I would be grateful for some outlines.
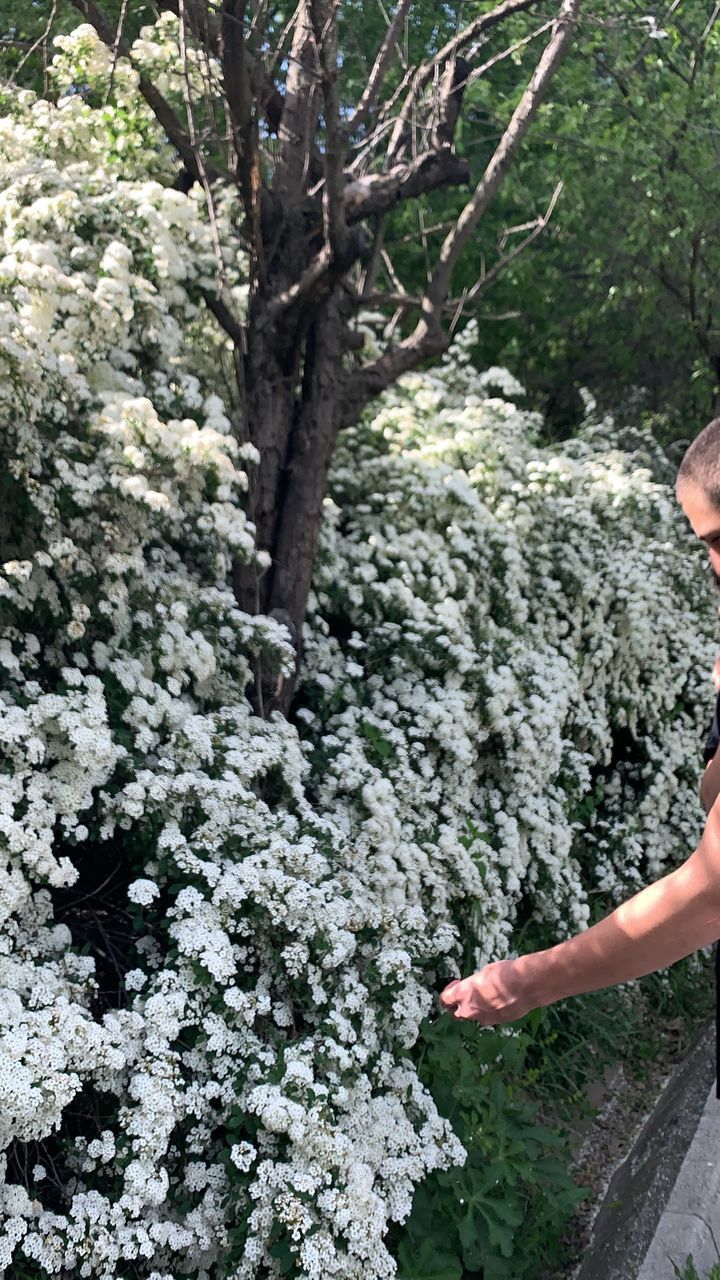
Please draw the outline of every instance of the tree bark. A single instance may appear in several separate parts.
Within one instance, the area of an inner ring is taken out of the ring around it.
[[[297,655],[299,664],[302,658],[302,625],[310,589],[330,465],[339,429],[338,396],[340,381],[338,373],[342,363],[343,318],[338,293],[334,291],[313,322],[307,340],[304,363],[303,394],[290,437],[287,461],[283,477],[269,604],[271,609],[286,609],[298,627]],[[272,704],[284,711],[289,707],[295,680],[285,683]]]

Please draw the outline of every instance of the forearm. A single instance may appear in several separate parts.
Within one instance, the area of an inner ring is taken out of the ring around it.
[[[546,1005],[560,999],[628,981],[665,967],[720,938],[720,879],[716,862],[706,856],[701,845],[681,867],[643,890],[589,929],[547,950],[520,957],[517,962],[518,972],[529,985],[537,999],[537,1005]]]

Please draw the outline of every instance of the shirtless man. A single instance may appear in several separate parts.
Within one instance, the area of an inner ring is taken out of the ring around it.
[[[720,737],[717,715],[705,750],[706,766],[701,785],[701,798],[708,819],[698,847],[679,868],[642,890],[594,926],[548,949],[488,964],[476,973],[448,984],[440,995],[440,1004],[455,1018],[472,1019],[484,1025],[506,1024],[522,1017],[534,1008],[549,1005],[559,1000],[625,982],[669,966],[689,954],[720,939],[720,805],[714,803],[720,789]],[[676,483],[676,496],[696,536],[706,544],[712,573],[720,587],[720,417],[705,427],[683,456]],[[716,684],[720,679],[720,669],[716,663]]]

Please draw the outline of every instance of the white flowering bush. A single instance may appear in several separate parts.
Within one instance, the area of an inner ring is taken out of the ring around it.
[[[466,1153],[419,1078],[411,1054],[438,987],[464,966],[507,952],[520,909],[546,923],[549,939],[585,925],[593,890],[621,896],[686,853],[696,833],[697,736],[705,720],[712,626],[703,577],[665,485],[638,456],[613,450],[611,424],[596,424],[556,454],[537,445],[538,420],[512,403],[519,390],[502,370],[477,375],[463,346],[434,373],[406,379],[359,428],[346,433],[334,469],[308,626],[307,657],[293,723],[255,718],[245,694],[254,664],[289,674],[294,654],[279,624],[238,611],[230,586],[232,561],[257,556],[242,500],[255,452],[236,443],[222,371],[222,341],[202,307],[218,263],[201,196],[169,188],[170,162],[157,138],[157,171],[141,147],[127,170],[107,162],[97,123],[112,128],[104,95],[49,104],[19,94],[0,119],[4,184],[0,199],[0,911],[0,1267],[12,1275],[116,1278],[392,1277],[387,1228],[408,1218],[415,1188],[432,1171],[462,1164]],[[86,27],[62,44],[56,75],[110,77],[108,61]],[[140,56],[163,66],[168,25],[142,33]],[[228,252],[229,283],[242,299],[242,265]],[[217,201],[222,243],[231,244],[230,211]],[[118,71],[117,92],[132,99],[133,81]]]
[[[289,673],[293,652],[276,622],[240,613],[229,588],[231,563],[256,555],[241,503],[253,449],[239,447],[232,434],[218,366],[221,341],[202,316],[201,290],[213,280],[213,246],[202,203],[139,173],[126,178],[96,163],[88,104],[39,104],[26,95],[1,122],[6,181],[0,201],[0,382],[3,568],[0,580],[2,936],[0,947],[0,1107],[2,1135],[0,1265],[18,1274],[251,1276],[287,1272],[287,1258],[302,1275],[391,1275],[395,1267],[382,1240],[389,1219],[408,1214],[414,1186],[429,1170],[462,1158],[462,1150],[404,1053],[433,1001],[420,972],[408,973],[423,938],[378,899],[342,829],[304,795],[309,768],[296,730],[283,720],[255,720],[244,694],[256,658],[272,671]],[[113,879],[112,913],[127,921],[120,990],[109,996],[102,967],[82,943],[80,904]],[[409,1006],[396,1000],[407,982]],[[90,35],[78,36],[86,60]]]
[[[590,918],[589,895],[600,890],[616,900],[668,869],[698,834],[697,783],[702,729],[709,719],[713,619],[709,590],[652,439],[636,431],[634,455],[612,448],[613,424],[591,422],[559,451],[537,447],[538,418],[491,394],[498,381],[507,394],[518,393],[501,370],[478,376],[468,361],[473,329],[436,373],[407,377],[372,418],[344,436],[336,463],[315,584],[313,633],[306,664],[302,720],[317,755],[313,795],[369,856],[386,897],[398,910],[422,913],[432,953],[453,915],[452,901],[471,902],[478,929],[474,959],[478,966],[509,946],[520,901],[561,935],[582,928]]]

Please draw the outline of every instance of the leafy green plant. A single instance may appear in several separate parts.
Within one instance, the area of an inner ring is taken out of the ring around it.
[[[431,1090],[440,1111],[449,1118],[469,1154],[465,1167],[436,1172],[416,1191],[412,1212],[396,1244],[400,1280],[453,1280],[482,1275],[517,1280],[534,1275],[539,1263],[563,1262],[562,1229],[588,1190],[577,1186],[568,1173],[570,1154],[561,1133],[537,1122],[539,1104],[528,1097],[524,1084],[527,1050],[534,1041],[545,1011],[535,1010],[513,1033],[443,1016],[423,1026],[419,1074]]]
[[[392,1248],[399,1265],[399,1280],[531,1279],[548,1267],[559,1268],[575,1261],[569,1227],[576,1210],[590,1192],[573,1180],[573,1162],[566,1125],[597,1113],[584,1094],[586,1086],[602,1076],[603,1066],[621,1061],[628,1075],[640,1080],[661,1051],[668,1057],[667,1030],[670,1026],[679,1058],[698,1028],[711,1014],[714,989],[710,962],[699,967],[690,956],[663,973],[652,974],[623,988],[609,988],[535,1011],[511,1027],[491,1028],[442,1016],[423,1024],[417,1047],[419,1074],[469,1152],[465,1167],[436,1173],[417,1189],[410,1218],[396,1234]],[[520,951],[547,945],[540,927],[529,921],[516,936]],[[701,1280],[691,1272],[679,1280]]]

